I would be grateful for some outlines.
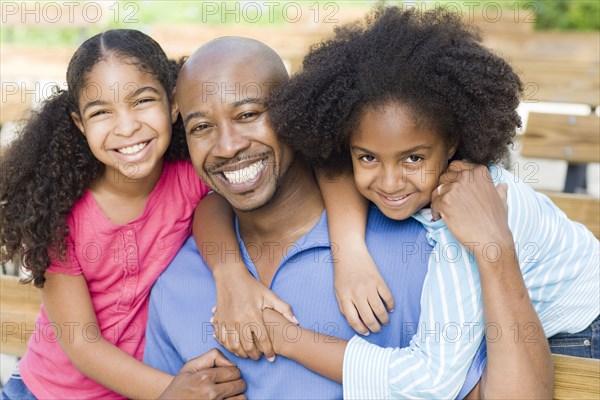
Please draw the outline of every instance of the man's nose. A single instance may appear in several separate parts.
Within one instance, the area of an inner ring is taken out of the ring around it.
[[[233,158],[238,153],[248,148],[251,143],[241,132],[235,130],[233,123],[229,122],[222,125],[219,130],[219,138],[217,146],[215,148],[215,156],[222,158]]]

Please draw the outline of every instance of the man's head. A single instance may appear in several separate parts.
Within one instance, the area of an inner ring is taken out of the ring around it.
[[[267,205],[275,196],[281,182],[294,159],[292,150],[278,139],[267,118],[266,100],[276,87],[288,80],[288,74],[279,56],[267,46],[255,40],[237,37],[226,37],[212,41],[198,49],[184,65],[177,80],[176,101],[183,119],[191,158],[196,170],[212,189],[227,199],[235,210],[251,211]]]

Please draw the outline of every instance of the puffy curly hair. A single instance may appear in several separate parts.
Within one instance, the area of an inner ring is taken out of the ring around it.
[[[72,207],[85,191],[104,172],[104,166],[92,154],[84,137],[73,123],[70,113],[78,111],[79,95],[85,83],[86,74],[91,71],[95,64],[111,55],[123,58],[156,77],[168,94],[172,93],[183,60],[177,61],[169,60],[159,44],[147,35],[135,30],[119,29],[104,32],[85,41],[77,50],[70,61],[67,71],[68,90],[59,92],[45,102],[39,112],[33,114],[2,156],[2,173],[0,179],[0,262],[12,261],[31,271],[31,279],[37,287],[42,287],[45,281],[44,274],[50,263],[50,252],[60,257],[65,257],[66,237],[69,232],[66,219]],[[172,139],[164,159],[184,159],[189,157],[182,123],[180,117],[173,129]]]
[[[516,111],[522,90],[521,81],[507,62],[480,44],[481,39],[476,30],[461,21],[460,16],[439,9],[423,12],[379,5],[363,20],[336,29],[333,38],[313,46],[304,60],[303,69],[270,98],[269,116],[279,137],[301,154],[315,167],[330,173],[336,173],[350,168],[349,138],[366,109],[394,102],[407,106],[411,110],[416,121],[442,133],[449,143],[459,143],[454,158],[488,165],[499,161],[504,157],[521,121]]]

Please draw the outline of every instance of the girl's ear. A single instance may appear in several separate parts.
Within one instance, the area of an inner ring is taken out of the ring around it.
[[[178,105],[175,99],[175,97],[176,89],[174,89],[171,95],[171,101],[170,99],[171,109],[171,119],[173,125],[177,120],[179,114],[179,110]]]
[[[85,136],[85,134],[84,127],[79,114],[75,112],[71,112],[71,117],[74,123],[84,136]]]
[[[454,154],[455,154],[459,143],[459,139],[455,139],[448,147],[447,154],[447,159],[449,160],[453,158]]]

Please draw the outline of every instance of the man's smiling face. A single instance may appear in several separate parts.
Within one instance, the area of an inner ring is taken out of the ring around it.
[[[293,160],[293,154],[290,148],[279,141],[268,120],[265,102],[273,89],[274,82],[256,57],[241,59],[235,60],[228,59],[211,63],[203,62],[193,64],[184,69],[177,85],[176,98],[179,109],[184,121],[188,146],[192,161],[198,173],[213,190],[226,198],[233,208],[242,211],[251,211],[267,205],[274,197],[280,184]]]

